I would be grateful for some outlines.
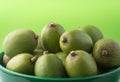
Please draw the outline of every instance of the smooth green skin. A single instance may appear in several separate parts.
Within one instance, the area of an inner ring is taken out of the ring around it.
[[[61,51],[59,43],[59,39],[62,34],[63,34],[65,30],[64,29],[61,25],[55,23],[52,23],[55,24],[57,26],[55,27],[51,27],[50,25],[51,23],[48,24],[44,27],[43,28],[41,32],[41,37],[40,35],[41,39],[41,44],[43,48],[44,49],[50,51],[48,52],[52,52],[52,53]]]
[[[63,63],[63,65],[65,61],[68,54],[66,54],[63,52],[59,52],[55,54],[60,58]]]
[[[38,41],[36,49],[39,49],[44,50],[42,47],[41,42],[41,38],[39,34],[38,39]]]
[[[33,58],[32,54],[26,53],[23,53],[19,54],[10,59],[6,66],[7,69],[12,71],[24,74],[33,75],[34,71],[34,63],[32,62],[31,61],[32,56]]]
[[[93,42],[94,45],[98,40],[99,40],[103,38],[104,38],[102,31],[97,27],[96,27],[92,25],[84,25],[86,26],[82,26],[79,28],[78,29],[87,33],[91,38]]]
[[[61,60],[54,54],[45,54],[41,56],[40,56],[36,62],[35,65],[35,69],[34,70],[35,76],[44,77],[59,78],[65,77],[65,73],[66,74],[64,66]]]
[[[99,65],[103,68],[111,68],[120,66],[120,48],[119,43],[111,39],[102,39],[98,41],[97,41],[93,49],[93,56],[98,65]],[[104,49],[105,50],[106,50],[108,54],[105,55],[107,56],[101,56],[104,54],[102,54]]]
[[[40,49],[35,49],[32,54],[35,56],[39,57],[39,56],[43,55],[43,53],[44,51]]]
[[[60,44],[60,46],[63,52],[67,54],[69,54],[70,51],[75,50],[84,50],[88,52],[91,52],[92,46],[93,48],[93,43],[91,38],[89,37],[90,36],[85,33],[85,32],[78,30],[69,30],[71,31],[67,31],[62,34],[60,38],[60,42],[59,40]],[[66,38],[67,40],[67,42],[66,43],[62,42],[63,38]]]
[[[72,78],[78,77],[82,77],[95,75],[98,74],[97,64],[96,63],[92,56],[86,52],[82,50],[77,50],[73,52],[77,55],[72,56],[71,52],[67,57],[65,62],[65,66],[68,76]]]
[[[3,42],[3,46],[1,47],[3,47],[3,51],[6,53],[4,54],[8,54],[8,56],[12,57],[18,54],[23,53],[32,53],[35,48],[36,48],[37,44],[37,37],[33,31],[28,29],[20,28],[22,29],[17,29],[9,33],[5,38]]]

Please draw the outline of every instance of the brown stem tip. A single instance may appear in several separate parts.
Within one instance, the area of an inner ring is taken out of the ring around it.
[[[63,39],[62,37],[62,42],[65,43],[67,43],[68,42],[66,37],[64,37]]]
[[[43,54],[49,54],[49,51],[44,51]]]
[[[107,57],[109,54],[107,50],[105,48],[103,51],[102,49],[101,56],[103,57]]]
[[[31,58],[31,62],[33,63],[36,62],[37,58],[38,60],[38,56],[35,56]]]
[[[72,57],[76,56],[77,54],[76,55],[75,51],[71,51],[70,53]]]
[[[56,27],[56,24],[52,23],[51,22],[50,27]]]

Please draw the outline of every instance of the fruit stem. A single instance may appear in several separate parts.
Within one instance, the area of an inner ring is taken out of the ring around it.
[[[50,27],[56,27],[56,24],[52,23],[51,22]]]
[[[49,51],[44,51],[43,54],[49,54]]]
[[[34,63],[35,63],[38,58],[38,56],[35,56],[31,58],[31,62]]]
[[[109,55],[108,51],[104,49],[103,51],[102,49],[101,56],[105,57]]]
[[[76,55],[75,51],[71,51],[70,53],[72,57],[76,56],[77,54]]]
[[[65,43],[67,43],[67,38],[65,36],[63,39],[62,37],[62,42]]]

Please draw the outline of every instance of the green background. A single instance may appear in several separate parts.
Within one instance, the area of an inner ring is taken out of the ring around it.
[[[38,34],[40,34],[41,30],[44,26],[46,24],[50,22],[55,22],[61,24],[67,30],[74,29],[82,25],[91,24],[96,26],[100,28],[100,29],[103,33],[106,39],[107,38],[111,38],[119,42],[120,42],[120,0],[0,0],[0,51],[2,51],[2,43],[4,38],[7,34],[15,29],[20,28],[29,28],[36,32]]]

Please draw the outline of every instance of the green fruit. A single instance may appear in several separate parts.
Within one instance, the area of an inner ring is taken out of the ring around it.
[[[79,77],[90,76],[98,74],[97,66],[95,61],[91,55],[86,52],[82,50],[77,50],[75,51],[71,51],[69,55],[67,57],[65,62],[65,66],[68,76],[73,78],[74,77]]]
[[[3,42],[3,52],[4,50],[5,54],[8,54],[8,56],[12,57],[18,54],[23,53],[32,53],[35,48],[36,48],[37,44],[37,37],[33,31],[28,29],[18,29],[14,31],[13,31],[6,36]]]
[[[67,55],[70,51],[75,50],[84,50],[88,52],[91,52],[91,50],[93,46],[92,39],[88,36],[90,35],[88,35],[82,31],[78,30],[70,30],[72,31],[67,31],[62,34],[60,38],[60,46],[63,52],[67,53]]]
[[[91,37],[91,38],[93,42],[94,45],[96,42],[104,37],[101,31],[99,31],[101,30],[96,27],[92,25],[84,25],[86,26],[82,26],[78,29],[85,32]]]
[[[42,55],[43,55],[43,50],[39,49],[35,49],[33,52],[33,55],[38,57]]]
[[[6,68],[12,71],[25,74],[33,75],[34,71],[34,63],[35,62],[31,61],[32,56],[33,58],[32,54],[24,53],[20,53],[22,54],[19,54],[15,56],[12,58],[11,57],[11,61],[10,59],[6,66]]]
[[[41,38],[42,37],[38,36],[38,42],[36,50],[37,49],[45,50],[42,48],[41,42]]]
[[[35,75],[41,77],[55,77],[53,78],[61,77],[65,77],[65,69],[62,62],[56,55],[57,54],[48,53],[46,54],[45,54],[39,57],[35,64],[35,68],[34,72],[35,70]]]
[[[64,63],[68,54],[66,54],[63,52],[59,52],[55,54],[59,57],[57,58],[60,58],[64,65]]]
[[[120,48],[119,43],[118,43],[115,41],[111,39],[102,39],[96,42],[94,47],[93,50],[93,56],[98,65],[102,67],[103,68],[111,68],[115,67],[120,66]]]
[[[8,55],[4,54],[3,57],[3,63],[5,67],[10,59],[11,59]]]
[[[41,35],[41,44],[44,49],[50,52],[54,52],[52,53],[57,52],[61,51],[59,44],[59,39],[62,34],[65,30],[64,29],[61,25],[53,23],[49,23],[49,24],[45,26],[42,30]]]

